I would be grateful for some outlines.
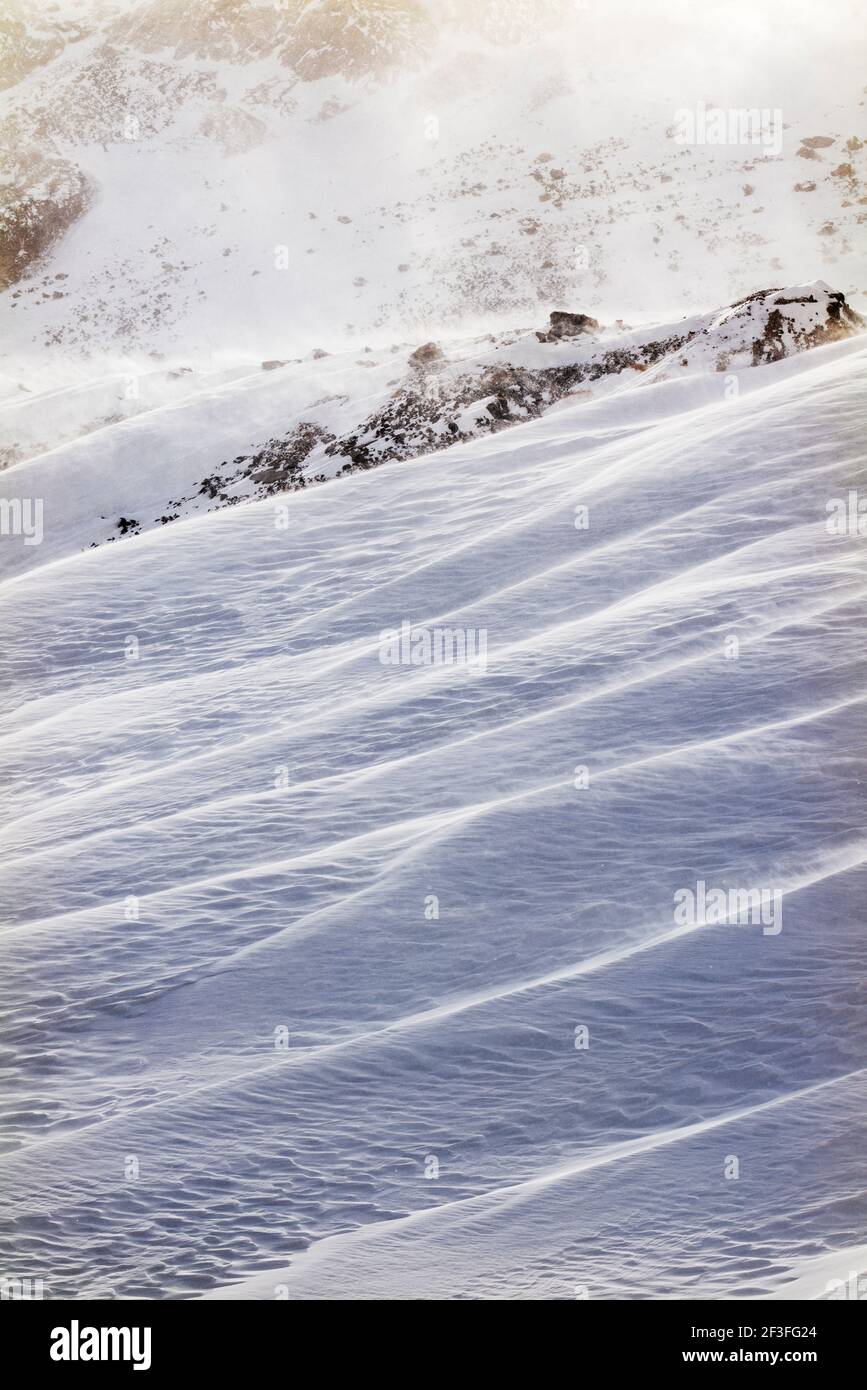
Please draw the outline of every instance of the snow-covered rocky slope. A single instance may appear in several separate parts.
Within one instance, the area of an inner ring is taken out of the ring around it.
[[[9,159],[0,205],[7,328],[0,371],[30,391],[69,378],[80,358],[143,373],[158,363],[222,369],[226,358],[260,361],[330,351],[531,323],[550,309],[577,307],[602,321],[661,322],[740,298],[758,288],[823,276],[860,309],[867,301],[861,245],[867,201],[863,62],[857,45],[840,37],[857,29],[858,5],[842,0],[819,7],[764,3],[705,7],[674,0],[652,7],[643,0],[477,0],[474,4],[386,0],[191,3],[187,0],[61,1],[55,22],[34,0],[7,1],[6,90],[0,93],[0,147]],[[712,113],[756,109],[763,118],[754,131],[716,144]]]
[[[393,459],[405,460],[509,427],[574,402],[586,405],[586,427],[621,424],[636,409],[648,418],[749,389],[764,380],[763,366],[864,331],[864,321],[837,291],[823,283],[758,292],[723,310],[634,331],[621,324],[606,328],[586,316],[553,313],[554,331],[489,335],[482,340],[310,357],[297,362],[268,361],[252,372],[200,378],[190,370],[153,373],[126,415],[84,425],[82,395],[94,410],[93,391],[63,390],[0,402],[0,416],[18,453],[34,450],[34,434],[77,437],[0,472],[0,497],[13,507],[40,498],[43,534],[39,548],[20,541],[0,558],[0,572],[13,573],[32,564],[246,500],[284,493]],[[105,409],[109,393],[122,400],[123,380],[98,386]]]

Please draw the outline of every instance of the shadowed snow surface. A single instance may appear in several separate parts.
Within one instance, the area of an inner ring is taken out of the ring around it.
[[[270,498],[62,558],[30,549],[27,570],[4,584],[0,628],[7,693],[0,731],[4,999],[2,1183],[15,1213],[3,1221],[2,1266],[45,1278],[47,1296],[412,1297],[775,1297],[816,1293],[864,1262],[865,1201],[856,1195],[864,1149],[863,915],[867,846],[862,814],[867,724],[863,539],[828,534],[827,505],[862,479],[866,353],[857,339],[759,369],[740,399],[684,392],[656,415],[637,386],[438,453],[290,494],[288,529]],[[487,670],[382,664],[379,635],[403,622],[487,630]],[[677,925],[673,894],[697,883],[782,892],[782,931],[747,924]]]

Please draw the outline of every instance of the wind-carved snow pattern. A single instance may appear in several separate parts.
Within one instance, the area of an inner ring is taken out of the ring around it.
[[[7,585],[0,622],[8,691],[2,727],[5,1031],[8,1053],[3,1182],[18,1212],[10,1246],[17,1265],[38,1271],[50,1250],[52,1295],[237,1296],[423,1296],[638,1296],[785,1296],[789,1280],[821,1291],[859,1244],[859,1208],[850,1200],[863,1152],[863,1035],[856,992],[867,845],[858,803],[865,715],[864,548],[856,530],[829,531],[828,503],[858,484],[867,354],[857,336],[741,372],[751,386],[726,396],[724,373],[628,386],[439,452],[205,516],[31,568]],[[733,922],[677,926],[672,895],[695,883],[771,886],[784,896],[781,933]],[[383,632],[484,631],[485,667],[382,663]],[[749,1178],[733,1196],[722,1167],[733,1154]]]

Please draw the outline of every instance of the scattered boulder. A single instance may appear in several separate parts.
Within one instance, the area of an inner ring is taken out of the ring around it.
[[[261,363],[261,369],[265,371],[271,371],[282,367],[288,364],[288,360],[276,359],[269,359]]]
[[[439,346],[433,341],[422,345],[409,355],[409,361],[412,366],[423,369],[437,362],[444,360],[444,356]]]
[[[802,139],[802,145],[810,149],[827,148],[834,144],[834,140],[830,137],[822,136],[806,137]]]
[[[561,311],[552,311],[549,317],[549,330],[545,333],[537,332],[536,336],[540,342],[551,342],[578,337],[582,334],[597,332],[601,326],[598,321],[587,315]]]

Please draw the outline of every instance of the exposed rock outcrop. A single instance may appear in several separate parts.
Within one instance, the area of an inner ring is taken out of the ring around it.
[[[421,370],[443,360],[443,353],[437,344],[432,341],[422,345],[410,354],[409,359],[410,365]]]
[[[85,176],[73,163],[60,159],[43,159],[29,151],[9,163],[13,173],[10,180],[0,186],[0,290],[17,282],[84,212],[90,201],[92,190]]]
[[[552,311],[549,317],[549,328],[547,332],[537,332],[537,337],[540,342],[551,342],[578,337],[583,334],[598,332],[600,328],[599,322],[588,315],[563,311]]]

